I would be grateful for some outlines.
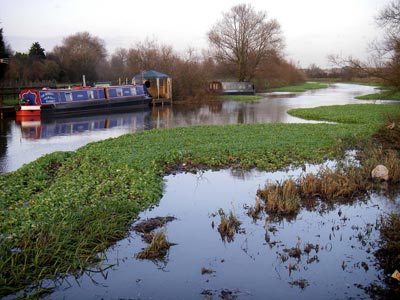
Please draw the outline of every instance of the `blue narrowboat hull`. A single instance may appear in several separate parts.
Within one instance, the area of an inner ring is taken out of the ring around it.
[[[41,115],[56,114],[69,114],[73,113],[96,112],[98,111],[103,112],[110,110],[115,110],[122,109],[128,107],[136,107],[140,108],[147,107],[151,104],[152,97],[141,96],[140,97],[119,99],[109,100],[104,100],[90,101],[71,103],[52,104],[42,105],[41,108]]]
[[[72,114],[88,112],[105,112],[113,109],[120,109],[128,107],[148,107],[151,103],[152,98],[146,93],[142,85],[135,86],[114,86],[102,88],[82,88],[51,90],[46,90],[28,89],[21,91],[20,98],[22,103],[17,110],[17,116],[24,116],[58,114]]]

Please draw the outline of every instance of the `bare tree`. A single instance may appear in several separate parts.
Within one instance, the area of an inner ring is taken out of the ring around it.
[[[398,31],[400,27],[400,0],[396,0],[391,3],[390,3],[380,12],[376,18],[378,24],[382,27],[390,28],[398,32]]]
[[[350,68],[362,75],[366,75],[379,78],[384,81],[387,85],[400,88],[400,0],[395,0],[390,3],[377,15],[376,19],[378,26],[384,30],[384,35],[382,40],[371,44],[371,55],[367,61],[362,61],[351,57],[345,58],[335,55],[330,55],[329,60],[333,63],[340,66]]]
[[[103,42],[100,38],[92,36],[87,32],[81,32],[73,35],[69,36],[63,40],[63,44],[54,48],[52,53],[57,59],[61,67],[66,73],[69,80],[74,81],[80,81],[82,75],[86,75],[86,78],[91,81],[97,80],[99,76],[97,69],[106,58],[106,50]]]
[[[266,58],[271,51],[280,51],[283,47],[283,40],[279,23],[273,19],[268,21],[266,12],[261,11],[257,12],[250,4],[241,4],[233,7],[229,12],[223,14],[222,20],[216,23],[208,33],[208,39],[212,49],[213,54],[217,61],[235,69],[237,80],[242,81],[251,80],[262,60]]]

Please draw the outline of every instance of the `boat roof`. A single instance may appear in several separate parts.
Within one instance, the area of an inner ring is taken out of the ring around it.
[[[135,79],[139,79],[146,78],[144,79],[150,78],[148,79],[155,78],[169,78],[169,76],[163,73],[154,70],[151,70],[138,74],[133,77]]]

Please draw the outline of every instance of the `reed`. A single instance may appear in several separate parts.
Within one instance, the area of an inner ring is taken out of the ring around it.
[[[308,197],[312,198],[318,196],[320,192],[321,187],[320,186],[320,182],[319,178],[315,175],[311,173],[307,173],[299,178],[298,182],[300,187],[300,190],[302,198],[308,198]]]
[[[220,219],[220,223],[218,227],[218,231],[220,234],[223,241],[225,241],[232,242],[234,238],[235,233],[239,233],[241,223],[238,219],[233,213],[231,210],[228,217],[222,209],[221,208],[219,211]]]
[[[153,234],[151,242],[146,248],[139,252],[136,256],[136,258],[141,259],[161,259],[165,257],[169,249],[173,244],[172,244],[168,241],[166,237],[165,232],[161,231]]]
[[[257,192],[257,196],[264,201],[264,207],[266,212],[273,215],[277,216],[292,215],[297,213],[300,205],[299,202],[299,197],[297,187],[295,181],[291,179],[287,179],[282,183],[267,183],[265,189],[259,189]]]

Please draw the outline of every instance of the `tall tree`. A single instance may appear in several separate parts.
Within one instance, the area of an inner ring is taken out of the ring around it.
[[[61,46],[56,46],[53,51],[52,55],[57,58],[57,61],[66,74],[69,80],[74,81],[80,81],[82,75],[86,75],[87,80],[93,81],[99,78],[98,68],[106,58],[107,54],[103,40],[97,37],[91,35],[87,32],[80,32],[65,38]]]
[[[8,58],[9,54],[3,38],[3,28],[0,28],[0,59],[3,58]],[[0,63],[0,80],[3,79],[7,69],[7,64],[3,63]]]
[[[208,40],[215,58],[219,62],[234,68],[238,81],[244,81],[251,80],[254,76],[256,71],[262,60],[268,57],[269,53],[274,52],[279,52],[283,47],[283,40],[279,24],[275,19],[267,20],[267,13],[262,11],[257,12],[250,4],[241,4],[231,8],[229,12],[223,14],[223,19],[216,23],[208,33]]]
[[[43,49],[39,43],[40,42],[34,42],[31,47],[29,51],[29,57],[35,59],[43,60],[46,59],[45,51],[44,47]]]

